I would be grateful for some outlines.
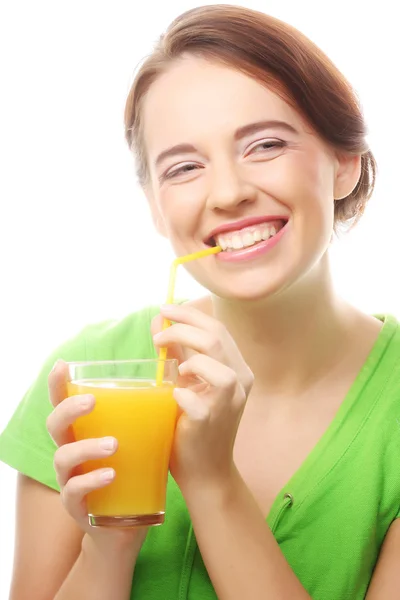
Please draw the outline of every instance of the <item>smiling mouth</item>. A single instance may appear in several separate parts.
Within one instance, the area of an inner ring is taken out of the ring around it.
[[[211,247],[220,246],[224,252],[232,252],[253,246],[261,242],[266,241],[273,237],[287,224],[288,220],[280,219],[275,220],[246,227],[242,229],[233,231],[225,232],[212,237],[205,241],[206,245]]]

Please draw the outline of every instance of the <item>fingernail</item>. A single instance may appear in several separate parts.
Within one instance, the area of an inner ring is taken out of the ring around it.
[[[176,308],[176,305],[172,304],[165,304],[167,305],[162,305],[160,308],[160,310],[164,313],[174,312]]]
[[[155,341],[159,339],[160,339],[161,336],[163,332],[160,332],[153,335],[153,340],[155,340]]]
[[[94,402],[94,396],[90,395],[85,395],[80,398],[79,403],[80,407],[86,409],[84,408],[89,408]]]
[[[100,479],[103,481],[110,481],[114,478],[115,474],[115,471],[112,469],[107,469],[107,470],[102,472],[100,475]]]
[[[106,438],[102,438],[99,443],[101,449],[109,451],[113,450],[115,446],[115,439],[111,437],[104,437]]]
[[[60,359],[58,359],[53,366],[51,370],[51,372],[55,371],[59,363],[61,362]]]

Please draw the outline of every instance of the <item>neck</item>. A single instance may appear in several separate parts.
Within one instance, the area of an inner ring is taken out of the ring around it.
[[[335,295],[332,284],[328,259],[327,255],[301,282],[265,301],[255,302],[246,302],[213,297],[212,300],[214,316],[224,323],[236,342],[246,362],[254,373],[257,390],[261,393],[281,395],[297,395],[335,366],[343,356],[345,346],[354,331],[355,323],[359,321],[359,313]]]

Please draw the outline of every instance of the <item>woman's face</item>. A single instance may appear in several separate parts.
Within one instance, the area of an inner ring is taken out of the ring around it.
[[[198,282],[220,297],[258,300],[288,288],[316,267],[329,245],[334,225],[334,199],[348,195],[357,183],[359,174],[359,158],[338,158],[311,129],[298,113],[272,91],[239,71],[199,58],[188,56],[176,62],[151,85],[143,105],[143,127],[150,178],[146,191],[159,230],[169,238],[176,255],[185,255],[218,244],[224,248],[224,252],[188,264],[188,269]]]

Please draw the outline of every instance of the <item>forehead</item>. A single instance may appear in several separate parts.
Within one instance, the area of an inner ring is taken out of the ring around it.
[[[190,56],[178,60],[149,87],[143,106],[143,125],[144,137],[148,152],[152,154],[167,144],[182,143],[193,143],[194,139],[219,133],[230,133],[237,128],[250,123],[267,119],[285,120],[300,129],[304,125],[298,112],[274,92],[256,80],[233,68],[200,58]]]

